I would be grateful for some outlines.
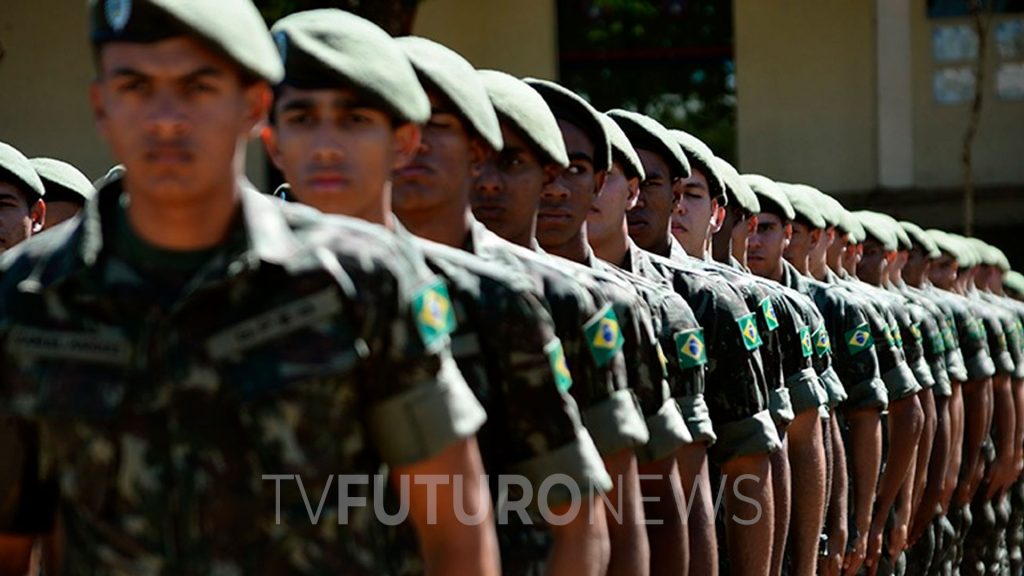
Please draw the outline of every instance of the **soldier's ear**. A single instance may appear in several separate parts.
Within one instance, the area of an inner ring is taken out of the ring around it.
[[[595,183],[594,194],[595,198],[600,192],[603,188],[605,182],[607,178],[607,170],[595,171],[594,181]]]
[[[717,198],[713,198],[710,200],[711,208],[711,234],[713,235],[719,232],[724,224],[726,214],[726,210],[724,206],[719,205]]]
[[[32,233],[35,234],[42,231],[45,223],[46,207],[44,200],[40,198],[33,205],[30,209],[29,215],[32,223]]]
[[[473,179],[477,178],[482,172],[483,165],[494,151],[482,138],[475,136],[470,139],[469,145],[470,161],[470,174]]]
[[[791,240],[793,232],[792,222],[787,222],[783,228],[783,234],[787,244]]]
[[[284,171],[283,158],[280,148],[277,132],[273,126],[266,126],[261,131],[260,136],[268,156],[278,170]]]
[[[758,224],[758,214],[751,214],[747,219],[747,230],[748,236],[755,234],[757,230]]]
[[[638,177],[628,178],[628,195],[626,201],[626,210],[629,211],[635,208],[640,194],[640,180]]]
[[[420,146],[422,135],[422,129],[418,124],[407,122],[397,127],[394,131],[394,160],[392,168],[397,169],[405,167],[414,159]]]

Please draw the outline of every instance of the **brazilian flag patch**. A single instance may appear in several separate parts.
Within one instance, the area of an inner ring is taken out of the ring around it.
[[[824,326],[821,326],[812,336],[817,356],[821,357],[831,352],[831,342],[827,331]]]
[[[903,344],[902,335],[898,325],[892,328],[891,331],[896,344],[899,348],[903,348]]]
[[[883,328],[883,334],[886,341],[889,346],[895,346],[895,339],[892,333],[891,329],[887,324]]]
[[[669,374],[668,371],[668,360],[660,343],[656,341],[655,343],[655,347],[659,362],[662,372],[662,377],[667,378]]]
[[[736,320],[739,326],[744,346],[749,352],[757,349],[763,344],[757,328],[755,315],[751,313],[741,317]]]
[[[946,349],[942,334],[936,334],[931,337],[931,343],[932,349],[934,354],[945,354]]]
[[[610,305],[605,305],[595,316],[584,325],[584,331],[589,347],[597,365],[604,366],[621,350],[624,340],[615,312]]]
[[[413,300],[413,306],[418,328],[426,346],[430,347],[441,338],[454,332],[456,325],[454,312],[446,285],[439,279],[422,289]]]
[[[558,338],[555,338],[545,347],[553,372],[558,390],[563,393],[568,392],[572,385],[572,379],[570,371],[568,367],[561,342]]]
[[[870,349],[874,344],[873,336],[871,334],[867,323],[864,323],[859,326],[846,332],[844,336],[849,351],[851,355],[855,355]]]
[[[779,324],[775,310],[770,299],[766,298],[761,302],[760,306],[767,328],[769,332],[776,330],[778,328]]]
[[[681,368],[686,369],[700,366],[707,363],[707,359],[706,348],[702,328],[695,329],[682,332],[675,335],[675,341],[677,353]]]
[[[809,328],[805,327],[801,327],[799,333],[803,358],[810,358],[813,352],[812,341]]]
[[[917,343],[920,344],[923,342],[923,336],[920,327],[920,323],[916,323],[911,325],[911,329],[910,330],[914,337]]]
[[[975,340],[983,340],[984,336],[983,332],[984,328],[981,320],[976,318],[971,318],[968,322],[968,333],[971,338]]]
[[[954,324],[950,323],[944,330],[942,334],[944,342],[946,349],[952,350],[958,348],[958,342],[954,335],[953,330],[951,327]]]

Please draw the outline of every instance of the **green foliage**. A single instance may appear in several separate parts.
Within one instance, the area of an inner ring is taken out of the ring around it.
[[[560,82],[589,98],[601,110],[616,107],[639,111],[652,116],[670,127],[686,130],[707,142],[717,154],[730,161],[735,161],[736,129],[735,68],[733,56],[732,6],[730,0],[558,0],[560,65]]]

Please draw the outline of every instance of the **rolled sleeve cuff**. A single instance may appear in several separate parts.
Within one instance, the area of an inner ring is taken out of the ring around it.
[[[815,409],[828,401],[826,390],[822,387],[817,374],[812,368],[806,368],[786,378],[786,386],[790,393],[794,414],[799,414],[807,410]]]
[[[951,396],[952,392],[949,373],[944,361],[937,361],[930,363],[934,381],[933,393],[942,397],[947,397]]]
[[[922,357],[915,360],[912,364],[908,363],[910,365],[916,380],[923,389],[929,389],[933,387],[935,382],[930,368],[924,357]]]
[[[897,401],[915,394],[921,390],[921,386],[916,380],[912,371],[905,361],[901,362],[881,376],[886,386],[888,395],[890,402]]]
[[[778,388],[769,391],[768,396],[768,409],[771,414],[773,422],[778,426],[788,426],[795,418],[793,402],[790,390],[787,388]]]
[[[1016,368],[1011,355],[1008,350],[1002,350],[994,356],[996,373],[1001,374],[1009,375],[1014,378],[1016,373]]]
[[[714,445],[717,439],[710,416],[710,412],[702,393],[676,399],[688,429],[692,435],[694,443],[704,442],[709,446]]]
[[[369,417],[370,434],[384,461],[394,466],[404,466],[431,458],[456,442],[474,435],[486,421],[486,413],[456,368],[451,357],[444,359],[437,380],[425,382],[404,393],[388,399],[372,407]]]
[[[739,457],[763,454],[769,454],[780,449],[782,444],[775,425],[768,410],[764,410],[744,419],[717,425],[718,442],[709,452],[714,463],[721,464]]]
[[[847,401],[849,396],[834,368],[831,366],[821,374],[818,377],[826,395],[826,402],[830,408],[835,408],[842,403]]]
[[[882,411],[887,408],[889,399],[886,386],[882,379],[878,378],[871,378],[858,383],[851,387],[849,391],[849,396],[844,407],[850,411],[870,408],[877,408]]]
[[[679,407],[674,399],[669,399],[662,406],[657,413],[647,418],[646,422],[650,437],[647,444],[637,449],[637,454],[639,462],[648,462],[660,460],[671,455],[682,446],[693,443],[693,438],[686,425]]]
[[[968,380],[968,374],[962,354],[959,350],[946,353],[946,367],[950,380],[963,382]]]
[[[989,355],[983,350],[979,350],[969,358],[965,358],[965,364],[968,376],[968,380],[978,380],[991,377],[995,374],[995,364]]]
[[[592,438],[586,430],[579,429],[576,440],[544,454],[509,467],[509,472],[521,476],[527,480],[535,493],[527,510],[535,517],[539,517],[540,504],[539,491],[544,482],[550,480],[550,488],[545,496],[545,504],[549,509],[571,502],[592,491],[608,492],[612,487],[612,481],[606,470]],[[573,490],[570,486],[574,486],[578,490]]]
[[[609,398],[590,407],[583,412],[583,421],[600,453],[607,456],[625,449],[632,449],[647,443],[650,435],[633,392],[627,389],[615,391]]]

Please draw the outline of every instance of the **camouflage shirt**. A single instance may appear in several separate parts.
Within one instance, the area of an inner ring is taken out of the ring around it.
[[[967,380],[973,381],[990,377],[995,374],[995,365],[989,353],[988,344],[977,324],[977,319],[973,314],[968,302],[963,296],[928,285],[922,292],[945,309],[951,330],[944,338],[947,346],[956,345],[961,351],[967,374]]]
[[[227,240],[209,252],[198,269],[169,275],[161,258],[144,261],[115,230],[122,211],[120,181],[112,181],[87,204],[82,218],[27,242],[4,255],[0,282],[1,410],[39,430],[38,475],[58,478],[67,542],[67,566],[92,573],[317,573],[378,574],[382,556],[371,505],[339,510],[339,474],[374,475],[385,465],[399,466],[426,460],[479,429],[486,416],[451,360],[447,337],[422,322],[422,299],[438,282],[409,263],[385,229],[287,204],[244,188]],[[369,496],[374,479],[348,487],[348,494]]]

